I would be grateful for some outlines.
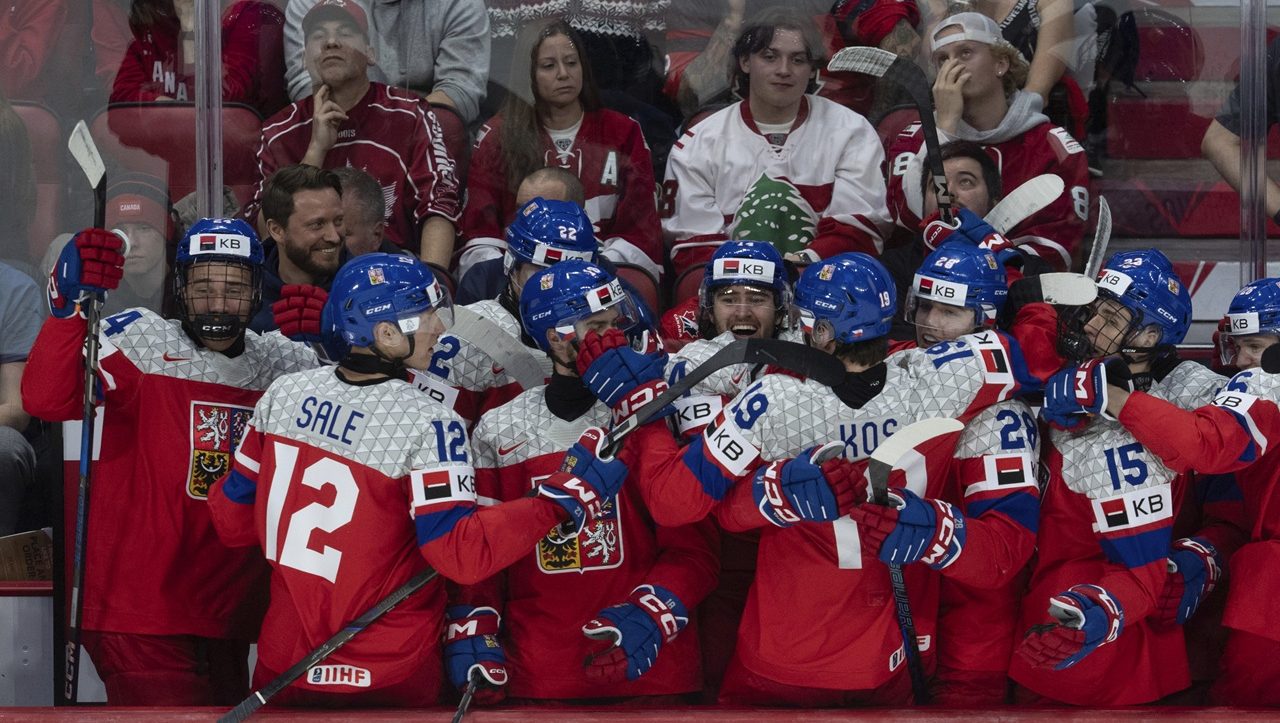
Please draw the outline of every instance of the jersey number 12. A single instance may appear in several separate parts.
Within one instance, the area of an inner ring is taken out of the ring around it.
[[[314,502],[290,514],[281,544],[280,538],[281,518],[297,468],[298,448],[280,441],[273,441],[275,465],[271,479],[266,512],[265,558],[287,567],[335,582],[342,555],[341,550],[325,545],[320,552],[310,547],[310,538],[315,530],[332,533],[351,521],[359,492],[359,488],[349,467],[338,460],[326,457],[313,462],[300,471],[300,484],[319,490],[331,485],[334,489],[333,501],[329,506]]]

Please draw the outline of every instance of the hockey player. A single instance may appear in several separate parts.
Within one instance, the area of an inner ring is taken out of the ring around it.
[[[496,299],[477,301],[466,307],[492,322],[519,342],[537,362],[548,380],[553,372],[549,358],[538,350],[538,342],[527,335],[521,325],[519,306],[523,284],[536,272],[561,260],[576,259],[594,263],[598,261],[598,244],[589,219],[581,207],[572,202],[535,198],[523,206],[507,230],[503,262],[507,281]],[[429,386],[446,399],[470,425],[476,423],[482,414],[514,398],[521,390],[519,383],[504,371],[503,361],[492,357],[478,345],[445,334],[424,374],[415,376],[416,383]]]
[[[1276,683],[1280,681],[1280,667],[1276,663],[1279,648],[1273,628],[1259,613],[1270,605],[1277,588],[1274,544],[1280,533],[1270,501],[1277,493],[1274,455],[1268,455],[1270,444],[1280,436],[1280,389],[1276,383],[1275,351],[1268,351],[1280,341],[1280,279],[1268,278],[1249,283],[1235,295],[1221,326],[1222,364],[1241,369],[1207,405],[1188,411],[1152,393],[1130,390],[1107,377],[1105,409],[1175,473],[1193,471],[1210,474],[1234,472],[1239,493],[1243,495],[1243,533],[1226,524],[1208,526],[1193,536],[1177,539],[1168,553],[1169,573],[1158,600],[1156,616],[1166,622],[1184,624],[1228,573],[1238,582],[1229,589],[1223,624],[1229,632],[1211,697],[1219,705],[1280,706]],[[1207,500],[1203,505],[1229,506],[1232,500]]]
[[[772,244],[758,241],[730,241],[717,248],[706,270],[698,295],[685,309],[673,309],[664,316],[664,349],[672,330],[695,325],[696,333],[689,338],[688,330],[677,331],[676,335],[684,340],[670,358],[667,369],[668,381],[673,383],[725,346],[737,339],[800,337],[793,329],[792,289],[782,256]],[[675,405],[677,431],[683,435],[698,431],[719,412],[724,402],[735,396],[765,370],[744,365],[734,365],[717,371],[697,385]]]
[[[1065,350],[1083,361],[1055,375],[1047,385],[1043,416],[1053,424],[1046,458],[1049,474],[1038,535],[1038,556],[1022,611],[1021,629],[1030,629],[1011,665],[1010,676],[1033,695],[1077,705],[1127,705],[1154,701],[1186,687],[1190,682],[1181,631],[1152,618],[1165,585],[1173,522],[1185,493],[1186,481],[1107,412],[1107,379],[1124,378],[1125,384],[1185,409],[1209,403],[1224,380],[1199,364],[1179,361],[1173,346],[1181,341],[1190,324],[1191,300],[1166,257],[1156,250],[1124,252],[1111,257],[1098,280],[1099,300],[1075,314],[1064,314],[1061,332]],[[1103,366],[1103,357],[1120,353],[1122,363]]]
[[[556,529],[527,548],[525,556],[497,579],[463,592],[467,605],[451,607],[445,654],[452,682],[461,688],[473,666],[487,672],[495,662],[495,648],[471,644],[500,623],[509,696],[527,699],[605,698],[676,695],[696,691],[702,686],[696,631],[682,632],[699,601],[716,585],[715,531],[710,521],[677,528],[657,526],[648,513],[639,489],[630,482],[593,523],[570,535]],[[589,361],[590,344],[577,345],[608,329],[626,329],[638,323],[637,308],[614,276],[584,261],[567,260],[536,272],[526,284],[519,301],[525,329],[549,358],[555,370],[548,385],[527,390],[509,402],[486,413],[474,430],[478,496],[499,502],[521,498],[558,467],[563,449],[589,427],[610,423],[610,406],[596,400],[579,376],[578,363]],[[645,450],[627,446],[620,458],[628,464]],[[474,619],[493,621],[491,625],[468,631],[464,622]],[[485,675],[489,685],[500,683],[502,676]]]
[[[339,329],[351,350],[338,366],[285,376],[271,385],[253,412],[231,476],[214,491],[213,510],[219,534],[227,545],[259,545],[273,568],[271,599],[260,640],[254,687],[266,683],[429,564],[445,577],[467,585],[491,575],[525,554],[547,530],[566,520],[573,531],[589,526],[601,515],[601,500],[614,496],[627,470],[621,462],[599,460],[593,452],[601,430],[588,428],[562,461],[558,455],[528,497],[505,504],[479,509],[466,429],[453,412],[404,382],[404,368],[425,368],[435,343],[451,322],[449,298],[425,264],[408,256],[373,253],[351,260],[337,275],[329,301]],[[388,613],[275,699],[283,703],[423,706],[435,703],[441,676],[439,648],[444,610],[444,584],[435,582]]]
[[[129,309],[102,321],[100,369],[101,453],[94,465],[95,492],[90,509],[85,557],[83,641],[113,705],[229,705],[243,697],[248,681],[247,654],[261,618],[266,568],[253,554],[225,549],[217,540],[205,501],[210,487],[227,473],[253,404],[276,376],[318,365],[313,352],[276,334],[245,332],[260,299],[263,253],[255,232],[242,220],[206,219],[196,222],[177,245],[174,280],[178,317],[170,321],[145,308]],[[32,350],[22,384],[24,406],[32,415],[49,420],[78,420],[82,413],[83,341],[88,329],[79,305],[82,294],[112,290],[120,280],[123,262],[121,238],[102,229],[87,229],[65,246],[48,282],[51,317],[45,323]]]
[[[944,143],[957,138],[977,142],[997,158],[1005,196],[1033,177],[1046,173],[1061,175],[1067,190],[1058,200],[1021,222],[1007,234],[1025,251],[1036,255],[1057,270],[1067,269],[1083,235],[1090,211],[1088,167],[1083,147],[1062,128],[1054,126],[1040,111],[1041,99],[1019,88],[1029,68],[1015,49],[1002,39],[997,23],[979,12],[962,12],[946,18],[937,24],[931,35],[931,55],[938,71],[933,91],[939,140]],[[889,146],[888,206],[897,224],[909,230],[921,228],[922,208],[918,175],[924,150],[921,125],[915,124],[907,127]]]
[[[867,550],[860,526],[843,515],[857,499],[866,456],[884,439],[914,420],[941,415],[971,420],[1018,389],[1016,353],[1005,338],[989,331],[926,350],[904,351],[887,358],[889,328],[896,308],[892,283],[882,266],[863,254],[845,254],[807,267],[796,287],[796,303],[809,343],[841,358],[849,372],[845,382],[833,389],[780,374],[767,375],[747,388],[673,461],[652,424],[637,433],[646,452],[641,473],[656,520],[673,523],[696,519],[712,511],[727,530],[760,529],[758,569],[738,638],[738,647],[721,692],[721,701],[758,704],[815,705],[901,703],[909,698],[902,640],[891,609],[888,569]],[[946,537],[946,551],[926,561],[967,582],[1010,572],[1020,564],[1007,515],[988,513],[967,520],[959,509],[925,503],[918,499],[961,495],[942,486],[949,477],[955,436],[921,452],[921,473],[900,496],[913,515],[903,514],[882,554],[909,563]],[[930,570],[908,569],[922,648],[932,647],[937,601],[937,577]],[[982,490],[992,510],[1035,485],[1024,460],[1014,458],[1004,490],[993,483]],[[847,459],[814,464],[813,448],[840,439]],[[1025,446],[1033,433],[1016,414],[1008,434]],[[967,431],[956,456],[979,458],[988,451],[971,448]],[[968,548],[963,532],[947,539],[946,523],[957,523],[970,534]],[[988,464],[980,462],[969,470],[977,486]],[[816,633],[797,637],[795,621]],[[974,445],[993,436],[972,435]]]
[[[971,422],[962,439],[948,489],[959,494],[942,501],[924,500],[931,505],[955,505],[967,518],[985,515],[994,534],[1000,535],[1010,552],[993,573],[977,578],[947,568],[943,574],[937,638],[938,671],[931,685],[932,698],[940,704],[973,707],[1002,704],[1006,699],[1008,662],[1017,638],[1016,623],[1024,570],[1032,552],[1038,514],[1038,434],[1031,409],[1021,400],[1006,400],[986,409]],[[992,252],[962,240],[947,242],[927,256],[910,285],[903,317],[914,325],[921,349],[953,341],[967,334],[995,328],[996,320],[1008,297],[1004,270]],[[862,504],[853,515],[868,533],[864,549],[884,556],[895,523],[910,512]]]
[[[708,260],[716,247],[730,239],[767,240],[798,261],[810,262],[846,251],[880,252],[890,223],[880,169],[885,156],[874,129],[862,116],[827,99],[808,94],[816,90],[818,69],[824,66],[824,49],[810,19],[787,8],[766,10],[744,26],[733,47],[733,86],[744,99],[713,114],[686,131],[671,150],[659,205],[663,231],[677,273]]]

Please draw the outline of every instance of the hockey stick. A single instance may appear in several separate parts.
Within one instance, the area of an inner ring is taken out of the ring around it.
[[[95,294],[86,294],[76,301],[83,304],[87,325],[84,352],[85,359],[78,489],[76,508],[71,599],[65,652],[63,698],[66,703],[77,702],[83,603],[84,557],[86,543],[96,409],[94,392],[98,369],[101,298]],[[86,124],[81,120],[76,124],[68,141],[68,149],[83,172],[94,192],[94,229],[105,226],[105,166]]]
[[[464,306],[456,306],[453,310],[455,319],[447,332],[470,344],[487,355],[526,390],[545,384],[546,376],[530,349],[490,320]]]
[[[452,719],[451,723],[461,723],[468,710],[477,688],[481,675],[477,672],[470,676],[454,715]]]
[[[1064,180],[1055,174],[1041,174],[1025,182],[1009,193],[988,212],[984,219],[993,229],[1002,234],[1006,234],[1024,220],[1053,203],[1061,194],[1065,187]]]
[[[861,46],[844,48],[835,53],[828,64],[828,71],[862,73],[881,78],[905,90],[919,114],[926,151],[926,164],[933,178],[941,220],[949,224],[953,223],[952,200],[945,175],[935,121],[931,88],[923,72],[912,60],[881,49]]]
[[[721,368],[738,363],[769,363],[802,374],[828,385],[837,383],[844,378],[845,371],[842,363],[833,356],[805,345],[773,339],[736,340],[717,352],[675,384],[606,435],[604,447],[611,456],[621,444],[624,438],[690,389],[698,382]],[[406,582],[261,689],[256,691],[219,719],[217,723],[239,723],[247,719],[275,695],[334,653],[356,635],[436,577],[438,573],[433,569],[425,569]]]
[[[1108,204],[1103,196],[1099,195],[1098,202],[1098,216],[1093,243],[1083,272],[1090,280],[1095,279],[1103,263],[1111,234],[1112,228],[1112,215]]]
[[[889,505],[888,480],[891,472],[905,457],[908,453],[927,441],[963,430],[963,424],[951,418],[930,418],[915,422],[891,436],[871,453],[868,464],[868,474],[873,503],[883,506]],[[914,696],[917,704],[928,705],[929,699],[912,612],[901,565],[890,563],[888,567],[895,600],[895,611],[903,641]]]

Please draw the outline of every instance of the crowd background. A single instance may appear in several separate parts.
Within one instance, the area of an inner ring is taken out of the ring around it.
[[[460,281],[459,268],[497,257],[487,242],[499,238],[515,207],[517,181],[540,162],[512,151],[532,144],[557,90],[538,85],[535,55],[547,31],[532,42],[526,29],[563,18],[585,61],[580,92],[569,100],[599,123],[636,121],[650,163],[627,162],[634,197],[597,202],[589,186],[584,200],[610,259],[659,311],[688,295],[658,225],[669,152],[686,127],[737,99],[730,69],[731,44],[745,22],[762,10],[781,4],[812,18],[827,52],[857,44],[875,45],[912,58],[933,78],[927,37],[943,15],[969,8],[990,15],[1030,64],[1023,89],[1045,97],[1045,113],[1084,145],[1092,180],[1087,235],[1094,229],[1097,196],[1106,196],[1114,215],[1110,250],[1156,247],[1172,258],[1193,294],[1196,315],[1187,346],[1204,348],[1231,295],[1246,280],[1262,275],[1266,235],[1280,230],[1280,186],[1240,176],[1240,150],[1261,154],[1271,178],[1280,149],[1275,127],[1280,60],[1243,41],[1242,24],[1273,41],[1280,32],[1280,18],[1270,16],[1264,30],[1249,24],[1248,4],[1225,1],[974,0],[966,3],[803,0],[634,0],[630,2],[482,0],[370,0],[359,4],[370,52],[367,77],[432,110],[455,168],[459,222],[451,254],[432,259],[449,283]],[[112,296],[109,312],[140,305],[163,311],[174,242],[196,217],[253,214],[264,166],[261,148],[273,119],[310,95],[304,16],[317,0],[225,0],[215,27],[203,21],[194,0],[7,0],[0,10],[0,251],[0,303],[0,411],[0,429],[22,432],[31,448],[6,458],[26,478],[58,479],[57,430],[13,409],[22,362],[44,312],[26,279],[41,287],[61,244],[92,220],[93,196],[65,148],[75,122],[87,122],[108,163],[108,225],[127,227],[134,242],[122,292]],[[816,93],[865,115],[886,146],[913,118],[902,97],[862,76],[821,72]],[[365,191],[342,195],[349,206],[344,240],[349,253],[373,250],[390,240],[415,250],[420,228],[396,236],[393,194],[383,185],[384,214],[370,210],[369,178],[352,177]],[[55,484],[37,485],[0,534],[47,524],[60,505]],[[196,92],[202,76],[220,90],[221,113],[210,114]],[[1247,119],[1260,107],[1263,132],[1222,121],[1222,112]],[[201,42],[222,48],[217,65],[196,52]],[[1244,69],[1256,79],[1251,92],[1237,87]],[[200,162],[204,146],[217,163]]]

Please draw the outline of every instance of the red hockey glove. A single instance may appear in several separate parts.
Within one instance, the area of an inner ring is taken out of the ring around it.
[[[966,538],[965,517],[949,503],[934,499],[922,499],[907,489],[895,489],[888,490],[890,506],[863,504],[850,513],[863,533],[863,543],[866,549],[887,564],[907,564],[920,561],[939,571],[958,559],[963,550]]]
[[[329,293],[321,287],[310,285],[286,285],[281,288],[280,298],[271,306],[274,323],[284,336],[295,341],[312,342],[319,342],[323,340],[322,312]]]
[[[1017,650],[1033,667],[1063,670],[1074,665],[1100,646],[1114,642],[1123,631],[1124,613],[1120,603],[1101,587],[1086,584],[1073,586],[1065,592],[1051,598],[1048,613],[1056,622],[1032,627]]]
[[[64,246],[51,272],[47,290],[51,313],[58,318],[67,318],[77,311],[77,306],[85,295],[96,295],[100,298],[108,291],[117,288],[123,275],[124,257],[124,241],[118,234],[102,229],[90,228],[81,231]]]

